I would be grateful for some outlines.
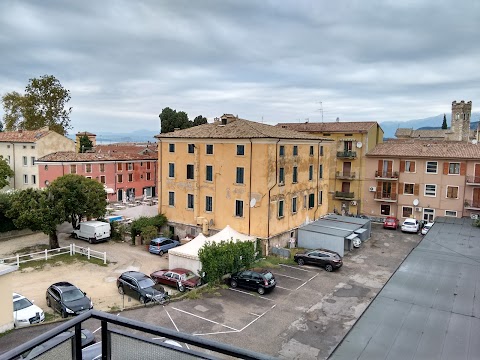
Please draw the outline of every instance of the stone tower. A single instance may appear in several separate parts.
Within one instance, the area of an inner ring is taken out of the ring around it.
[[[467,102],[463,101],[458,102],[454,101],[452,103],[451,128],[452,133],[450,135],[449,139],[455,141],[468,141],[470,133],[470,123],[472,104],[471,100]]]

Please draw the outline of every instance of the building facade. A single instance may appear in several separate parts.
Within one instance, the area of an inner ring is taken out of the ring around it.
[[[328,211],[343,214],[359,214],[363,213],[364,183],[366,175],[365,155],[378,144],[383,142],[383,131],[377,122],[347,122],[313,123],[285,123],[277,124],[278,127],[316,135],[328,138],[334,141],[332,156],[328,158],[328,166],[329,170],[326,174],[330,188],[328,194]]]
[[[165,214],[174,233],[182,236],[214,233],[228,225],[240,232],[266,240],[266,246],[285,245],[288,238],[293,235],[296,228],[307,221],[316,219],[327,211],[325,190],[329,187],[318,173],[325,166],[324,159],[329,141],[314,135],[300,133],[242,119],[226,114],[212,124],[206,124],[183,130],[158,135],[159,163],[158,191],[159,211]]]
[[[39,174],[36,160],[50,153],[58,151],[74,151],[75,147],[74,141],[51,130],[47,127],[36,130],[24,130],[0,132],[0,154],[7,161],[14,172],[14,176],[10,180],[10,184],[5,188],[20,190],[30,188],[39,188]]]

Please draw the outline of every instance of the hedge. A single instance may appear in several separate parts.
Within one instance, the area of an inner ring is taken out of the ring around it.
[[[160,231],[161,227],[167,223],[167,219],[164,214],[160,214],[153,217],[140,217],[131,222],[131,236],[133,240],[137,235],[141,235],[143,229],[149,226],[153,226],[157,228],[158,231]]]

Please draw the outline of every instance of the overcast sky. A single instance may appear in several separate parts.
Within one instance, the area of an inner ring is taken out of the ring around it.
[[[0,8],[0,95],[13,91],[23,92],[29,79],[46,74],[55,76],[71,93],[73,131],[124,132],[134,129],[160,130],[158,114],[165,107],[186,111],[191,119],[200,114],[210,119],[225,113],[232,113],[246,119],[274,124],[279,122],[322,121],[321,106],[325,122],[338,118],[342,121],[400,121],[450,113],[452,100],[473,100],[473,111],[480,109],[480,1],[403,0],[361,1],[267,1],[263,0],[213,1],[136,1],[1,0]]]

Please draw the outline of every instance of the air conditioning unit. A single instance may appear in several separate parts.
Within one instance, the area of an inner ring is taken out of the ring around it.
[[[369,188],[370,193],[371,192],[375,192],[376,191],[376,187],[372,186],[370,187]]]
[[[422,211],[422,207],[415,207],[415,211],[417,212],[421,212]]]
[[[352,206],[356,206],[357,205],[357,201],[351,201],[350,204]]]
[[[470,217],[471,219],[476,220],[480,217],[479,216],[478,214],[471,214]]]

